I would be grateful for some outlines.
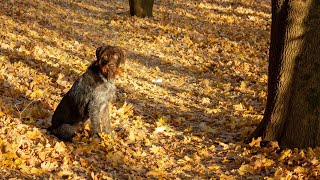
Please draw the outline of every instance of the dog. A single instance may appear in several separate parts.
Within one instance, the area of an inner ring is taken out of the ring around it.
[[[90,119],[92,130],[91,136],[94,137],[100,133],[109,133],[112,131],[110,121],[110,114],[111,103],[115,96],[116,87],[115,87],[114,82],[116,75],[120,73],[119,66],[125,63],[125,53],[122,48],[114,46],[103,46],[96,49],[96,54],[97,60],[92,63],[88,68],[85,73],[80,76],[75,82],[69,91],[65,95],[57,107],[52,117],[52,124],[48,129],[49,132],[64,141],[71,141],[75,134],[83,128],[83,124],[86,120]]]

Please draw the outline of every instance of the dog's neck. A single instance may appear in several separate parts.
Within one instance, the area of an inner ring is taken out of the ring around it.
[[[98,64],[99,63],[94,62],[89,66],[88,70],[89,69],[96,74],[100,75],[99,76],[103,81],[114,82],[114,78],[110,77],[101,71],[101,69]]]

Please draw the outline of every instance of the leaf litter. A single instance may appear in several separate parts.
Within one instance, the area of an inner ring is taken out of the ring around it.
[[[320,148],[309,149],[280,150],[275,141],[265,147],[261,147],[261,139],[254,139],[249,145],[242,142],[252,132],[263,116],[263,112],[266,101],[267,75],[267,64],[271,17],[269,1],[218,0],[178,0],[156,1],[154,7],[154,17],[142,19],[129,16],[128,2],[124,0],[113,1],[109,0],[77,0],[73,1],[61,0],[34,1],[30,0],[12,0],[3,2],[0,11],[0,136],[0,173],[2,178],[39,179],[47,178],[58,179],[144,179],[148,178],[171,179],[239,179],[245,178],[264,179],[306,179],[319,176],[320,166],[319,160]],[[94,59],[95,48],[104,44],[117,45],[126,49],[128,61],[121,76],[115,81],[118,88],[117,99],[113,106],[112,125],[115,129],[111,134],[103,134],[101,140],[90,139],[89,134],[90,126],[87,124],[84,132],[78,134],[73,143],[64,143],[45,132],[50,123],[50,117],[64,94],[68,91],[74,81]]]

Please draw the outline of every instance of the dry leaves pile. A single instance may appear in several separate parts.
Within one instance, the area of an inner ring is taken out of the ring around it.
[[[48,0],[44,1],[22,0],[2,0],[0,11],[0,172],[2,178],[16,177],[20,178],[121,179],[157,178],[174,179],[205,179],[212,178],[229,179],[252,178],[304,178],[317,177],[320,172],[320,149],[292,150],[279,150],[275,143],[263,148],[260,147],[261,139],[254,140],[249,145],[242,142],[261,119],[266,99],[267,77],[267,57],[271,19],[269,1],[265,0],[252,1],[238,0],[163,0],[155,2],[153,18],[141,19],[129,16],[127,0]],[[103,44],[119,45],[127,50],[128,61],[125,71],[117,81],[118,97],[113,107],[112,124],[117,130],[108,135],[103,135],[101,141],[89,139],[87,130],[76,137],[74,143],[65,143],[46,133],[54,109],[74,81],[94,58],[95,48]]]

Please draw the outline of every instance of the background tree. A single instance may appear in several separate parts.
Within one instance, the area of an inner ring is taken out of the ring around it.
[[[270,141],[274,140],[278,141],[281,147],[287,147],[291,148],[296,147],[300,148],[307,147],[314,147],[320,144],[320,48],[320,1],[314,0],[272,0],[272,14],[271,37],[271,42],[269,54],[268,85],[268,90],[267,105],[265,111],[264,117],[256,129],[250,137],[262,136],[264,140]]]
[[[133,16],[135,15],[139,17],[152,17],[152,12],[154,1],[155,0],[129,0],[130,12],[131,16]]]

